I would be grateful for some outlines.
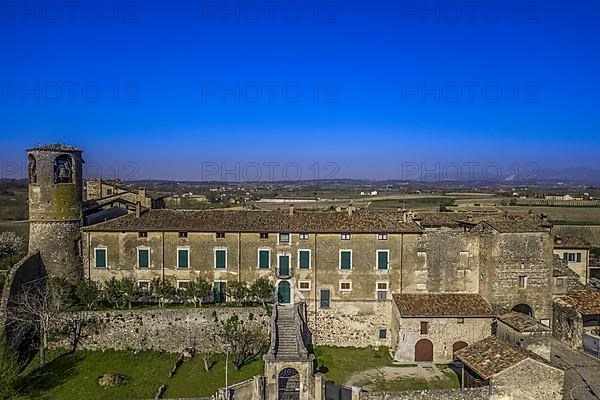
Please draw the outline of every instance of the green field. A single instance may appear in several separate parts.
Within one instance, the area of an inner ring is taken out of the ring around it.
[[[205,372],[201,356],[185,362],[171,379],[169,373],[178,357],[178,354],[155,352],[138,352],[109,351],[103,352],[79,351],[73,354],[58,355],[43,369],[26,370],[21,385],[19,399],[42,399],[71,400],[92,399],[99,400],[146,399],[153,398],[161,385],[168,385],[164,398],[184,398],[213,395],[217,389],[225,385],[224,356],[220,354],[212,358],[210,372]],[[263,372],[263,363],[260,358],[237,371],[231,363],[229,367],[229,382],[234,383],[243,381]],[[104,388],[98,385],[98,378],[107,373],[119,374],[124,376],[126,380],[125,384],[110,388]]]

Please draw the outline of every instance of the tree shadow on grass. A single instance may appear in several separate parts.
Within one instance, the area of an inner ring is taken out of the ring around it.
[[[51,361],[43,368],[37,368],[22,378],[20,385],[20,393],[25,395],[43,399],[48,398],[47,391],[48,391],[63,384],[70,379],[76,374],[75,366],[83,359],[83,355],[79,353],[66,353]]]

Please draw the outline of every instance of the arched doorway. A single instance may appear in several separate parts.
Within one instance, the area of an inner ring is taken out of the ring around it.
[[[299,374],[297,370],[293,368],[285,368],[279,373],[278,378],[278,400],[299,400],[300,396],[300,378]]]
[[[291,301],[291,290],[290,283],[287,281],[281,281],[278,286],[277,296],[278,298],[278,303],[283,304],[289,304]]]
[[[454,343],[452,347],[453,351],[453,359],[457,358],[455,356],[455,355],[458,351],[468,346],[469,345],[465,342],[461,341],[458,341]]]
[[[432,342],[426,339],[421,339],[416,343],[415,348],[415,362],[433,362],[433,346]]]
[[[512,308],[512,311],[518,312],[529,316],[532,317],[534,317],[534,313],[532,308],[529,305],[525,304],[519,304]]]

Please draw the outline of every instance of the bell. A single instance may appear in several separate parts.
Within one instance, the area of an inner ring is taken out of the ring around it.
[[[69,178],[69,172],[65,166],[66,165],[61,165],[59,171],[59,175],[58,173],[59,178],[64,179]]]

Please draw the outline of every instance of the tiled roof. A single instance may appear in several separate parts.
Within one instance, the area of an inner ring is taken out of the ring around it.
[[[40,145],[27,149],[27,151],[46,151],[59,152],[63,151],[70,152],[81,152],[82,150],[75,147],[62,144],[48,144],[44,145]]]
[[[592,246],[584,239],[578,236],[574,235],[556,235],[554,239],[554,248],[559,249],[591,249]]]
[[[403,222],[401,212],[370,211],[355,211],[350,215],[346,212],[296,211],[291,216],[289,211],[208,210],[198,211],[161,209],[145,211],[139,218],[132,214],[85,228],[88,231],[187,231],[210,232],[279,232],[352,233],[419,233],[423,231],[413,222]]]
[[[559,297],[557,301],[562,302],[575,308],[583,315],[600,315],[600,291],[588,290],[575,290],[577,291],[572,291],[565,295]]]
[[[518,233],[541,232],[545,232],[549,231],[550,225],[542,220],[539,216],[527,214],[510,214],[506,215],[501,215],[487,216],[481,219],[481,223],[486,223],[496,230],[501,233]]]
[[[492,317],[493,313],[490,306],[481,295],[477,294],[451,293],[438,293],[436,294],[395,294],[393,297],[396,305],[402,317]]]
[[[422,220],[421,224],[425,227],[434,227],[441,226],[455,228],[464,225],[474,225],[481,221],[482,218],[491,214],[492,213],[475,213],[453,212],[424,212],[417,215]]]
[[[504,323],[519,332],[527,333],[538,332],[551,332],[550,328],[542,324],[535,319],[529,316],[522,313],[516,312],[511,312],[506,314],[505,314],[498,317],[498,320]]]
[[[482,341],[472,344],[465,348],[456,352],[456,357],[475,372],[482,378],[487,380],[495,375],[512,367],[529,358],[553,367],[557,368],[541,357],[523,348],[511,345],[501,340],[494,336],[490,336]]]

